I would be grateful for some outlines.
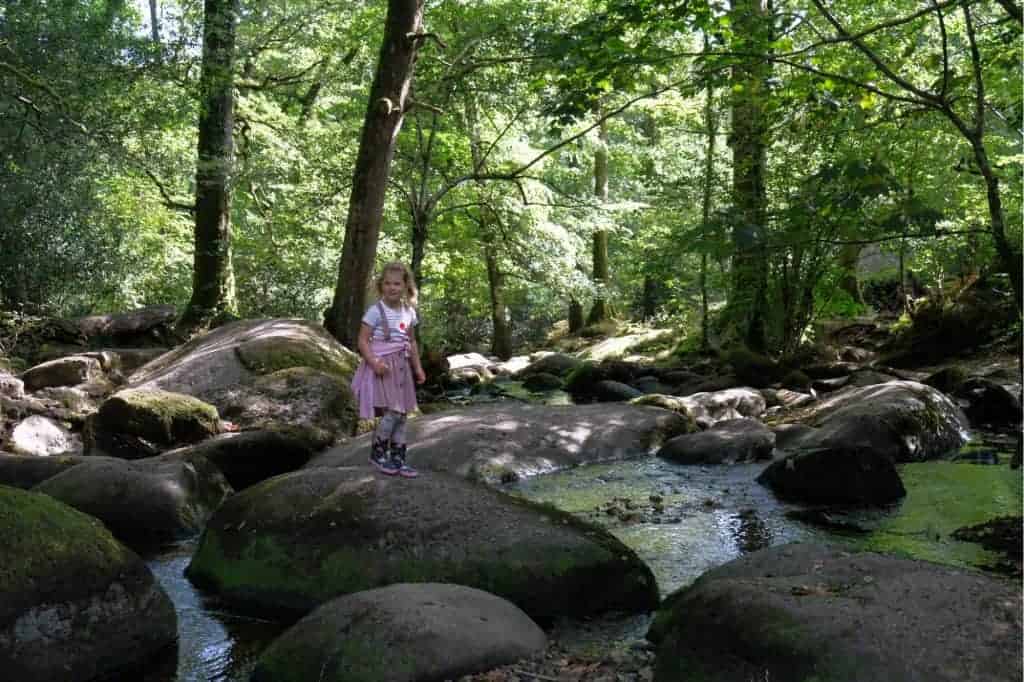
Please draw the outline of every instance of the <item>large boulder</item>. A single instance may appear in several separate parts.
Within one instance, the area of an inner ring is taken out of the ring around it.
[[[192,395],[217,407],[222,418],[235,422],[242,430],[265,429],[285,431],[302,438],[312,447],[319,449],[354,431],[356,414],[350,382],[359,361],[358,356],[338,343],[322,326],[302,320],[271,319],[267,320],[243,320],[225,325],[192,340],[142,367],[128,378],[132,388],[154,388]]]
[[[983,377],[970,377],[956,387],[954,394],[962,403],[966,403],[965,412],[972,423],[999,426],[1019,424],[1022,418],[1020,399],[1001,384]]]
[[[775,434],[756,419],[740,418],[718,422],[708,430],[697,433],[678,436],[668,441],[658,452],[658,456],[683,464],[714,464],[748,462],[771,458],[775,443]]]
[[[35,366],[25,371],[21,377],[24,384],[24,389],[31,392],[50,386],[72,386],[89,382],[101,376],[103,372],[100,361],[96,358],[79,355],[74,355],[49,361]]]
[[[186,573],[200,588],[209,589],[242,610],[301,615],[333,597],[401,582],[450,582],[482,589],[514,602],[534,619],[546,621],[562,616],[579,616],[611,610],[645,611],[657,604],[657,589],[651,572],[632,551],[607,532],[554,509],[515,498],[461,478],[432,472],[423,474],[415,482],[377,475],[365,467],[302,470],[264,481],[229,498],[211,518]]]
[[[27,490],[52,477],[72,467],[87,461],[99,458],[76,456],[61,456],[41,457],[34,455],[21,455],[10,453],[0,452],[0,485],[4,485]]]
[[[192,396],[153,388],[124,389],[107,399],[87,421],[85,436],[87,454],[97,449],[104,453],[128,459],[146,457],[176,445],[199,442],[220,432],[221,424],[216,408]]]
[[[758,476],[757,481],[772,489],[779,497],[807,503],[837,505],[887,505],[905,496],[906,492],[892,458],[879,450],[861,445],[836,443],[827,448],[813,449],[802,449],[772,463]]]
[[[133,552],[116,540],[98,521],[47,496],[0,486],[0,535],[3,539],[0,566],[0,677],[17,682],[83,681],[98,679],[139,679],[127,672],[149,664],[160,651],[173,646],[178,635],[174,606],[142,560]]]
[[[688,432],[690,422],[684,417],[661,409],[618,404],[602,404],[571,406],[530,405],[509,402],[447,411],[410,420],[407,426],[410,461],[419,469],[450,472],[489,483],[501,483],[527,476],[595,461],[619,459],[647,454],[672,436]],[[306,467],[344,466],[364,463],[368,456],[371,436],[367,434],[314,457]]]
[[[19,399],[24,396],[24,382],[8,372],[0,371],[0,396],[4,396],[8,398]]]
[[[546,645],[546,635],[528,616],[510,602],[477,589],[451,584],[425,583],[393,585],[337,598],[319,607],[275,640],[261,656],[251,678],[253,682],[349,682],[353,680],[372,680],[376,682],[417,682],[421,680],[453,680],[467,674],[487,671],[539,653]]]
[[[693,585],[666,599],[648,636],[658,643],[655,682],[770,680],[774,682],[840,681],[1018,682],[1022,675],[1020,585],[968,571],[872,553],[851,553],[837,548],[798,544],[778,546],[752,553],[705,573]]]
[[[119,540],[134,547],[146,547],[187,537],[199,533],[207,519],[232,490],[220,471],[205,458],[197,455],[181,456],[172,454],[135,461],[89,457],[83,462],[45,480],[34,488],[102,521]]]
[[[185,459],[198,455],[206,458],[216,466],[235,490],[243,489],[268,478],[300,468],[312,457],[312,451],[304,441],[279,432],[264,430],[256,430],[237,433],[224,433],[195,445],[166,452],[167,457],[174,455]]]
[[[826,451],[834,448],[848,450],[852,447],[872,450],[897,462],[921,461],[940,457],[958,449],[967,439],[967,421],[960,409],[948,398],[930,386],[910,381],[895,381],[866,387],[844,389],[819,402],[808,414],[804,423],[815,428],[788,443],[787,451],[809,450]]]

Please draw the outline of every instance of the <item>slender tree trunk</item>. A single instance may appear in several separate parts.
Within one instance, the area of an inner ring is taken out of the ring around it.
[[[218,316],[235,313],[235,290],[231,256],[230,179],[234,155],[233,138],[234,105],[233,90],[236,26],[238,11],[238,0],[205,0],[202,69],[200,81],[201,111],[198,126],[198,157],[196,177],[196,188],[193,287],[192,296],[178,324],[179,331],[186,333],[205,325]]]
[[[608,286],[610,282],[608,254],[608,230],[601,229],[595,231],[592,238],[593,271],[592,276],[596,289],[595,298],[586,324],[595,324],[607,320],[611,315],[606,299]],[[606,122],[601,122],[598,128],[598,140],[594,158],[594,195],[600,205],[608,202],[608,136]]]
[[[417,288],[421,287],[423,282],[422,267],[425,256],[425,250],[429,232],[429,222],[430,218],[428,213],[417,208],[411,211],[412,222],[411,229],[411,257],[410,266]]]
[[[733,191],[736,214],[733,229],[733,285],[729,309],[747,346],[759,352],[765,351],[768,271],[765,245],[767,225],[767,200],[765,182],[767,163],[766,81],[771,72],[767,57],[751,57],[733,68],[732,124],[733,172]],[[770,37],[770,17],[763,0],[735,0],[733,7],[733,22],[738,36],[742,36],[740,50],[754,54],[764,53]]]
[[[977,165],[985,181],[987,200],[990,218],[990,228],[995,246],[1002,268],[1009,276],[1016,306],[1019,316],[1022,309],[1022,272],[1021,253],[1013,248],[1006,235],[1005,220],[1001,201],[998,178],[995,174],[988,159],[986,151],[979,138],[971,141]]]
[[[701,350],[706,352],[710,348],[709,335],[709,310],[707,280],[708,261],[707,246],[709,238],[709,227],[712,204],[717,131],[717,118],[714,111],[714,88],[709,77],[706,87],[706,98],[704,116],[705,129],[708,136],[705,154],[703,191],[702,196],[702,218],[701,235],[703,243],[702,247],[699,281],[701,297]],[[709,50],[708,40],[705,36],[705,51]]]
[[[846,244],[840,250],[838,256],[838,264],[841,270],[840,288],[848,293],[852,300],[862,306],[864,302],[856,269],[862,246],[857,244]]]
[[[374,265],[389,172],[397,138],[403,121],[407,98],[412,79],[423,13],[423,0],[389,0],[385,30],[365,117],[355,167],[338,279],[333,301],[325,317],[325,326],[344,346],[354,347],[360,322],[366,303],[367,288]]]
[[[160,42],[160,30],[158,6],[158,0],[149,0],[150,17],[151,25],[151,35],[154,43],[159,44]]]
[[[484,247],[485,260],[487,269],[491,303],[491,313],[493,329],[492,342],[492,353],[505,361],[512,356],[512,340],[508,309],[505,299],[505,276],[499,266],[498,257],[493,238],[485,240]],[[485,209],[481,216],[482,227],[486,229]]]
[[[570,295],[568,311],[568,330],[570,334],[578,333],[585,326],[584,313],[583,307],[580,301],[574,296]]]

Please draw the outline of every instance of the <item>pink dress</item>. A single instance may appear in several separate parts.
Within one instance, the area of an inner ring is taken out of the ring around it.
[[[411,348],[409,341],[392,341],[390,331],[381,303],[378,302],[385,340],[372,340],[370,345],[372,353],[382,359],[390,370],[379,377],[363,359],[358,367],[353,378],[351,386],[359,405],[359,418],[364,419],[371,419],[378,415],[375,410],[389,410],[406,414],[416,409],[417,403],[410,359]]]

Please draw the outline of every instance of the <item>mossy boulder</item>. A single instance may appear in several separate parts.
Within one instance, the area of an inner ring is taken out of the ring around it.
[[[545,391],[556,390],[561,388],[563,383],[561,378],[556,375],[544,372],[538,372],[527,375],[523,382],[523,387],[530,391],[538,392]]]
[[[810,388],[812,381],[808,375],[799,370],[792,370],[785,375],[781,381],[782,386],[792,390],[805,392]]]
[[[550,353],[531,363],[516,374],[516,378],[523,379],[535,374],[550,374],[562,378],[584,363],[578,358],[564,353]]]
[[[142,451],[146,457],[154,450],[165,449],[171,446],[198,442],[220,432],[220,419],[216,408],[192,396],[151,388],[122,390],[104,401],[97,413],[89,418],[86,433],[86,452],[98,449],[112,455],[133,459],[138,457],[131,448],[123,445],[130,439],[138,439],[153,446]]]
[[[449,410],[409,420],[407,427],[410,461],[421,470],[452,472],[471,479],[497,485],[521,478],[590,462],[616,460],[647,455],[668,439],[689,429],[691,424],[685,417],[661,409],[617,403],[565,406],[514,403],[508,402]],[[351,466],[365,464],[370,446],[370,433],[315,456],[306,467]]]
[[[325,603],[285,632],[262,654],[251,678],[253,682],[416,682],[422,680],[454,680],[468,674],[488,671],[539,653],[546,646],[546,634],[516,606],[503,599],[477,589],[451,584],[426,583],[418,584],[399,584],[344,596]]]
[[[309,469],[276,477],[242,491],[225,502],[209,522],[186,573],[197,586],[214,592],[240,609],[276,614],[302,615],[333,597],[401,582],[450,582],[485,590],[513,602],[538,621],[618,610],[633,612],[649,610],[657,603],[657,590],[652,574],[630,549],[605,531],[559,511],[513,497],[457,477],[427,471],[415,481],[384,477],[367,467]]]
[[[933,373],[922,382],[948,395],[953,395],[958,388],[967,380],[968,374],[964,368],[956,365],[943,368]]]
[[[188,537],[199,533],[207,519],[228,495],[234,492],[219,470],[204,457],[194,454],[182,456],[171,454],[136,461],[88,457],[86,461],[47,479],[34,488],[102,521],[118,539],[132,547],[143,548]]]
[[[0,554],[0,667],[2,678],[20,682],[68,681],[73,682],[98,679],[134,679],[127,671],[149,664],[155,656],[176,643],[177,625],[173,605],[141,558],[119,542],[96,520],[46,495],[0,486],[0,535],[3,539],[3,550]]]
[[[217,407],[222,417],[235,423],[243,430],[266,429],[289,433],[318,449],[352,433],[356,423],[354,399],[349,385],[359,360],[358,356],[339,344],[322,326],[301,320],[271,319],[232,322],[199,337],[145,365],[129,377],[131,387],[169,390],[194,396]]]
[[[705,573],[695,583],[666,599],[647,637],[657,643],[655,682],[769,680],[776,682],[874,682],[880,680],[927,680],[937,682],[1017,682],[1022,675],[1020,587],[1009,582],[964,570],[871,553],[855,553],[827,546],[790,544],[754,552]]]

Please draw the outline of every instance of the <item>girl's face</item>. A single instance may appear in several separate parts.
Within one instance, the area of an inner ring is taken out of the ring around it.
[[[405,289],[405,285],[403,277],[401,273],[390,271],[386,272],[381,284],[382,296],[385,302],[392,307],[400,303]]]

